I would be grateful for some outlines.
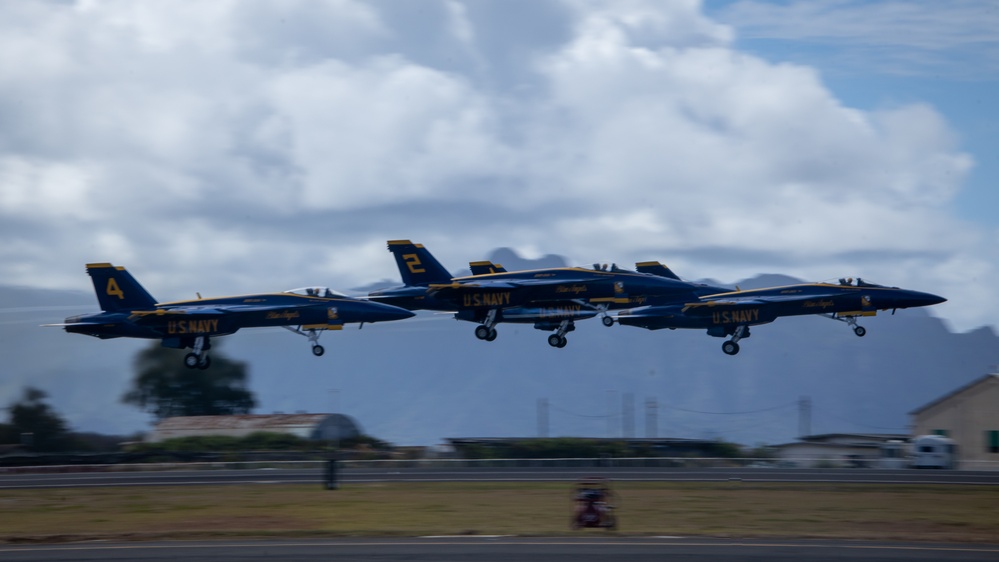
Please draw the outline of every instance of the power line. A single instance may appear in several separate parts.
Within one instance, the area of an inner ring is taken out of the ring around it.
[[[816,410],[820,410],[824,415],[832,418],[840,422],[847,423],[852,425],[869,429],[892,431],[900,431],[898,430],[906,431],[908,427],[885,427],[862,423],[855,420],[838,416],[826,410],[817,408],[813,404],[812,408]]]
[[[792,407],[797,407],[798,403],[796,402],[781,405],[757,410],[730,412],[712,412],[687,409],[673,406],[660,402],[659,405],[669,409],[689,413],[711,415],[743,415],[769,412]]]
[[[606,419],[610,418],[617,417],[618,414],[611,414],[593,415],[579,414],[560,407],[549,402],[549,407],[552,409],[564,414],[580,418],[599,419]]]

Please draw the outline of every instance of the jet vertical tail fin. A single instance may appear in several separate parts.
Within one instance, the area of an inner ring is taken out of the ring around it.
[[[659,262],[641,262],[636,264],[636,270],[642,273],[655,275],[680,281],[682,279],[675,274],[672,270],[665,265]]]
[[[403,281],[406,286],[424,286],[432,284],[445,284],[450,283],[453,277],[447,269],[421,244],[415,244],[408,240],[388,241],[388,249],[394,256]]]
[[[508,271],[501,265],[488,261],[477,261],[475,262],[470,262],[469,265],[471,272],[473,276],[497,273],[503,273]]]
[[[92,263],[87,265],[87,272],[91,276],[97,297],[102,310],[106,312],[123,312],[137,310],[149,310],[155,308],[156,301],[135,279],[124,267],[114,266],[109,263]]]

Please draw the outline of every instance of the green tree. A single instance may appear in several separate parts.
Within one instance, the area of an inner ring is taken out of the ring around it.
[[[247,389],[247,368],[245,363],[229,359],[213,350],[211,367],[204,370],[187,368],[182,363],[183,351],[163,347],[156,343],[139,352],[134,362],[135,375],[131,387],[121,398],[124,403],[134,405],[154,415],[158,420],[170,417],[181,416],[247,414],[256,406],[256,401],[251,391]]]
[[[45,401],[48,396],[46,392],[33,387],[25,387],[21,400],[10,405],[8,409],[10,417],[6,429],[7,436],[20,440],[22,435],[28,437],[27,443],[36,451],[47,452],[65,450],[70,444],[69,434],[66,423]]]

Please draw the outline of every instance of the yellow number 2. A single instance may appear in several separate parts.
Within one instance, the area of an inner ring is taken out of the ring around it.
[[[425,273],[425,269],[417,266],[423,265],[416,254],[407,254],[402,256],[406,263],[410,272],[415,274],[420,273]]]
[[[108,282],[106,290],[107,295],[112,296],[116,296],[120,299],[124,300],[124,295],[122,291],[118,285],[113,277],[108,279]]]

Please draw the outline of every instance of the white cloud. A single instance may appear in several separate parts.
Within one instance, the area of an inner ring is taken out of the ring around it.
[[[127,265],[157,295],[221,294],[320,283],[346,288],[397,275],[383,241],[406,236],[427,244],[454,270],[500,245],[565,255],[577,263],[677,258],[690,268],[681,274],[731,281],[765,270],[797,274],[861,274],[889,283],[958,294],[951,267],[975,271],[985,284],[998,263],[983,234],[956,220],[947,209],[973,164],[947,123],[931,106],[910,105],[869,112],[846,107],[811,66],[772,63],[736,50],[732,28],[707,18],[698,2],[578,1],[559,3],[570,34],[556,45],[526,32],[514,55],[485,32],[491,23],[476,5],[453,1],[432,5],[443,21],[389,17],[394,6],[354,2],[213,3],[123,2],[3,5],[0,14],[0,189],[0,272],[8,283],[82,287],[79,265],[94,259]],[[992,293],[970,291],[979,308],[958,301],[952,309],[961,327],[989,320],[998,303]],[[398,49],[421,44],[433,38],[434,55]],[[535,4],[515,4],[528,20]]]
[[[918,216],[926,221],[914,235],[936,242],[942,229],[940,213],[932,208],[953,195],[970,166],[969,156],[956,152],[952,136],[932,109],[920,106],[870,114],[842,106],[808,67],[775,65],[719,47],[679,49],[668,45],[657,49],[637,49],[627,42],[624,27],[612,32],[604,26],[589,34],[583,33],[546,63],[553,90],[551,105],[570,117],[551,125],[546,142],[567,135],[550,173],[587,198],[623,216],[638,203],[655,208],[660,220],[677,226],[679,239],[663,240],[663,246],[700,245],[786,252],[801,255],[831,254],[857,248],[862,237],[884,249],[908,249],[912,242],[892,240],[882,229],[885,223],[895,228]],[[830,240],[808,234],[837,232],[845,219],[854,225],[854,235]],[[641,226],[626,234],[639,239],[648,228]],[[873,215],[882,217],[869,223],[859,219]]]
[[[507,150],[495,140],[493,111],[486,100],[458,78],[388,56],[363,67],[351,67],[335,61],[280,76],[269,85],[276,112],[288,121],[291,158],[297,167],[305,171],[303,203],[313,209],[347,209],[359,206],[398,203],[424,198],[476,199],[460,181],[505,174],[501,164],[510,158]]]

